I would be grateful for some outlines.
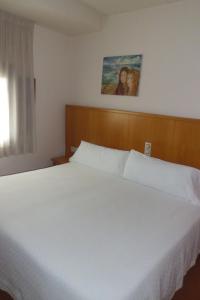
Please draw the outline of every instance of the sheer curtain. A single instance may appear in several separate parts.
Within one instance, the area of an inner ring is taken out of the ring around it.
[[[0,157],[5,156],[33,152],[34,148],[35,109],[34,88],[33,63],[33,34],[34,24],[31,22],[4,12],[0,10]]]

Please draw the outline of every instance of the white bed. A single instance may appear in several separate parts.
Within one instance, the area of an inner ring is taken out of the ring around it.
[[[170,300],[177,289],[181,287],[183,278],[186,272],[195,262],[200,250],[200,207],[184,203],[178,198],[115,176],[75,163],[69,163],[64,165],[37,171],[0,178],[0,288],[6,290],[17,300]]]

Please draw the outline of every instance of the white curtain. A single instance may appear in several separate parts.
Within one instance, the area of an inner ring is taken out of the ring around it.
[[[30,21],[20,18],[4,12],[0,10],[0,157],[5,156],[33,152],[34,148],[35,109],[34,88],[33,63],[33,34],[34,24]]]

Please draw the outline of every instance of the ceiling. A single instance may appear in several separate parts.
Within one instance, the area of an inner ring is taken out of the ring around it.
[[[101,29],[105,16],[115,14],[133,11],[135,10],[178,1],[182,0],[0,0],[0,9],[13,13],[20,16],[25,17],[34,21],[38,24],[46,26],[53,29],[64,33],[68,35],[73,35],[98,31]]]
[[[107,15],[123,13],[146,8],[158,5],[160,5],[179,1],[181,0],[80,0],[84,3],[95,9],[99,12]]]

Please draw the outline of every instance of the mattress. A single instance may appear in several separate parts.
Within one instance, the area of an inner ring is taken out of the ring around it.
[[[147,300],[167,300],[171,299],[176,290],[181,287],[184,275],[194,263],[200,251],[200,208],[183,202],[181,199],[112,175],[75,163],[70,163],[42,170],[4,177],[0,178],[0,288],[6,290],[17,300]]]

